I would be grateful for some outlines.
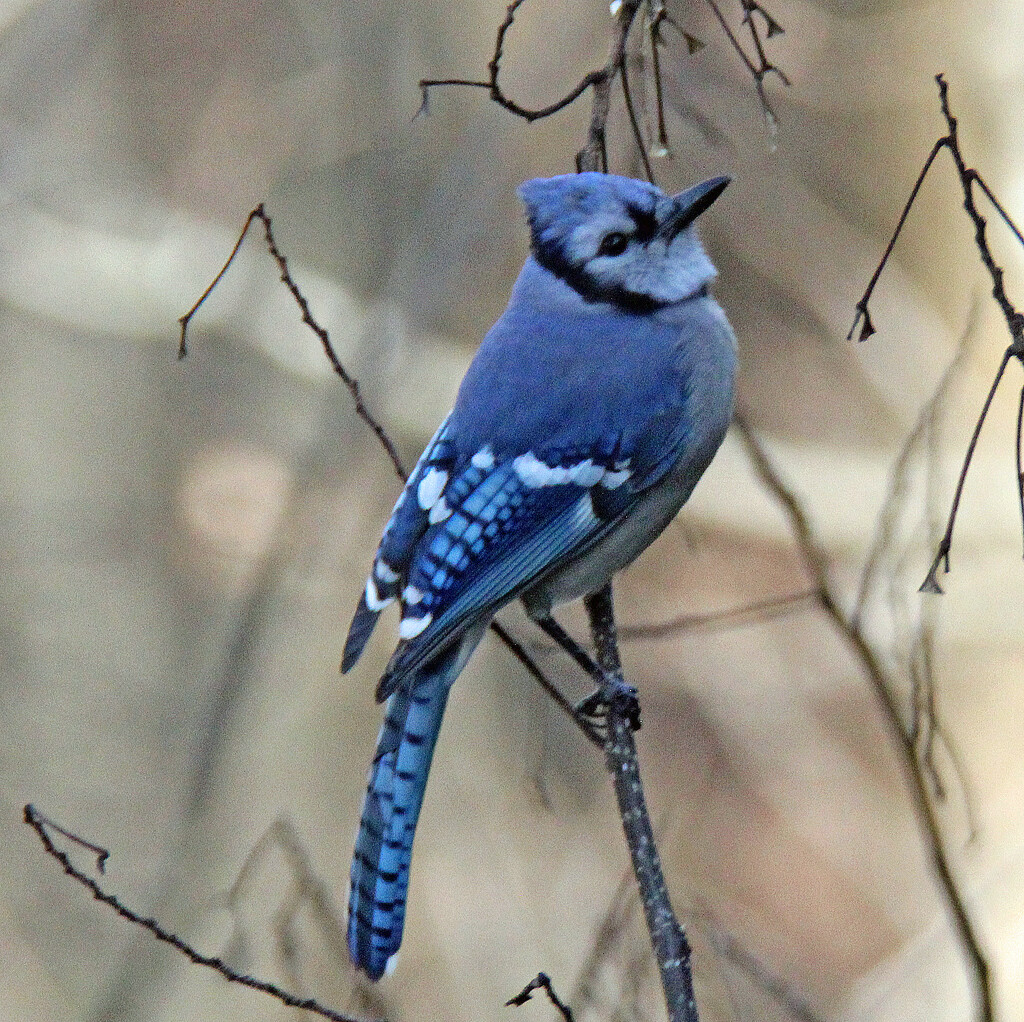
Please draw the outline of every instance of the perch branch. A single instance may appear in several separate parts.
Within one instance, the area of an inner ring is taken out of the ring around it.
[[[662,869],[640,776],[638,756],[633,734],[637,712],[635,691],[624,682],[617,646],[611,587],[610,582],[585,601],[599,664],[605,677],[602,694],[606,710],[605,753],[607,769],[612,778],[621,818],[662,983],[670,1022],[699,1022],[693,986],[690,946],[684,929],[674,913]]]

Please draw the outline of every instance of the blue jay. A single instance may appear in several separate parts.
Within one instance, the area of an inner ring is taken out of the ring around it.
[[[650,544],[673,519],[715,454],[731,418],[736,357],[736,339],[723,311],[708,292],[716,272],[695,234],[693,222],[726,188],[728,177],[713,178],[672,197],[639,180],[590,172],[528,181],[519,188],[531,230],[531,251],[513,288],[507,309],[487,334],[462,382],[455,404],[416,464],[386,526],[345,644],[342,671],[356,664],[382,610],[397,598],[401,607],[398,644],[375,693],[387,706],[369,778],[350,874],[348,941],[353,963],[375,981],[385,973],[402,940],[414,832],[449,691],[497,611],[518,596],[533,619],[552,626],[551,606],[595,592]]]

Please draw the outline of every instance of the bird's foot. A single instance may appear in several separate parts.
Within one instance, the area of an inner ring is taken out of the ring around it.
[[[642,726],[640,706],[636,688],[621,681],[615,681],[598,687],[590,694],[575,704],[575,709],[604,735],[610,711],[614,708],[615,712],[626,719],[632,731],[638,731]]]

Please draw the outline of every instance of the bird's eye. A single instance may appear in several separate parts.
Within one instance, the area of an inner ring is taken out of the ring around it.
[[[626,249],[629,243],[629,239],[627,235],[620,232],[612,232],[605,236],[600,243],[597,254],[599,256],[616,256],[622,254]]]

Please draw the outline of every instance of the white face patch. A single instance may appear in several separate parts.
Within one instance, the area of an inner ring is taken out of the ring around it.
[[[379,612],[385,608],[393,601],[393,597],[386,597],[382,599],[379,594],[376,585],[372,576],[367,579],[365,594],[365,601],[368,609],[375,612]]]
[[[485,447],[476,452],[471,459],[471,464],[476,468],[483,471],[491,470],[495,463],[495,459],[491,447]]]
[[[567,466],[548,466],[530,452],[513,459],[513,468],[519,478],[526,486],[533,488],[570,483],[589,488],[599,482],[605,473],[604,469],[594,463],[592,459],[587,459],[576,464]]]
[[[408,585],[404,590],[402,594],[403,601],[408,605],[414,605],[419,603],[423,599],[424,593],[413,585]]]
[[[448,473],[442,469],[432,468],[422,477],[417,489],[417,496],[420,507],[425,511],[429,511],[436,503],[448,481]]]
[[[657,238],[643,246],[635,246],[617,260],[594,258],[587,263],[588,273],[600,287],[621,287],[629,292],[648,296],[661,303],[672,304],[693,296],[704,286],[712,282],[716,276],[716,272],[691,227],[681,231],[667,246],[663,239]]]
[[[378,580],[385,584],[391,584],[398,580],[399,575],[388,565],[383,560],[378,560],[374,567],[374,574]]]
[[[452,514],[452,510],[447,504],[445,499],[442,495],[430,510],[428,520],[431,525],[445,521]]]
[[[433,615],[429,613],[422,617],[406,617],[402,618],[399,628],[399,635],[401,639],[408,640],[413,639],[419,635],[428,627],[432,620]]]
[[[622,208],[618,202],[612,202],[603,210],[579,224],[571,233],[567,239],[566,250],[571,262],[582,264],[597,259],[603,265],[607,264],[611,273],[621,260],[619,256],[598,256],[602,240],[609,234],[618,233],[632,239],[636,230],[636,223]]]

